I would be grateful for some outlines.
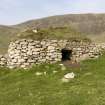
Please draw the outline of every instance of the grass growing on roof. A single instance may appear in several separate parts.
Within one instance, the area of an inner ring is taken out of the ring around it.
[[[39,40],[44,39],[59,39],[57,40],[62,39],[67,39],[72,41],[73,40],[78,40],[82,41],[80,40],[90,41],[90,39],[86,37],[86,35],[81,34],[83,33],[78,32],[74,29],[70,27],[50,27],[48,28],[38,29],[38,32],[36,33],[31,30],[33,29],[29,29],[24,31],[18,35],[18,38],[26,38],[27,40],[27,38]]]

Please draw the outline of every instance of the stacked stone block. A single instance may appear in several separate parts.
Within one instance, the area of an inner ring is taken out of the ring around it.
[[[19,40],[13,43],[14,42],[11,42],[9,47],[8,54],[9,58],[8,59],[8,64],[9,68],[19,67],[24,68],[26,68],[32,66],[34,64],[49,63],[54,63],[61,60],[61,53],[58,48],[57,45],[56,41],[52,40],[52,41],[47,40],[49,41],[44,40],[42,41],[27,40],[23,39],[25,40]]]
[[[98,56],[102,54],[101,53],[104,49],[105,51],[105,43],[100,43],[94,44],[96,43],[78,42],[72,42],[68,40],[57,40],[43,39],[42,41],[32,40],[21,39],[14,42],[11,42],[9,46],[8,51],[7,66],[10,68],[20,67],[21,68],[26,68],[30,67],[34,64],[51,63],[55,63],[61,61],[62,57],[62,55],[61,50],[65,48],[69,50],[72,50],[72,58],[71,56],[72,61],[75,61],[80,62],[78,61],[83,60],[91,58],[98,58]]]
[[[2,55],[0,55],[0,67],[8,66],[7,65],[7,57]]]

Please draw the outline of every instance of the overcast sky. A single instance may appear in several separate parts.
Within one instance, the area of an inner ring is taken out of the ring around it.
[[[39,18],[55,15],[63,14],[80,13],[105,13],[105,0],[0,0],[0,24],[8,25],[11,24],[15,24],[26,21],[27,20]]]

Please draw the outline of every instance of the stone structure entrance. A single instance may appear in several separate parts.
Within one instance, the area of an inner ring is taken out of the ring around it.
[[[26,39],[21,39],[10,43],[8,50],[8,56],[7,61],[6,63],[9,68],[13,68],[17,67],[24,68],[28,68],[35,64],[50,63],[54,63],[64,61],[70,62],[70,60],[73,61],[80,62],[80,60],[83,60],[92,58],[96,58],[100,55],[103,50],[105,50],[105,44],[98,44],[87,42],[76,42],[74,41],[72,42],[68,40],[56,40],[44,39],[40,41],[36,40]]]
[[[62,56],[62,61],[64,61],[71,60],[72,54],[72,50],[70,50],[65,48],[61,50]]]

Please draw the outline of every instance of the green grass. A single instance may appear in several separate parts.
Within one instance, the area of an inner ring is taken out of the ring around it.
[[[18,38],[22,39],[20,38],[31,39],[37,40],[48,39],[59,39],[57,40],[62,39],[72,40],[70,41],[76,40],[81,41],[82,40],[86,41],[90,41],[90,39],[86,37],[87,36],[77,31],[71,27],[50,27],[48,28],[38,29],[38,31],[39,32],[35,33],[31,30],[33,29],[29,29],[20,33],[19,35],[18,33]]]
[[[16,38],[16,34],[20,31],[18,29],[7,26],[1,26],[0,24],[0,54],[4,54],[8,52],[7,51],[10,41],[11,41]]]
[[[68,68],[64,71],[62,71],[60,66],[57,64],[44,64],[39,66],[35,66],[33,67],[29,70],[10,70],[6,68],[1,68],[0,71],[0,105],[105,105],[105,54],[98,59],[94,60],[89,60],[82,62],[81,63],[81,68],[75,69]],[[68,83],[62,83],[61,80],[64,74],[68,73],[70,72],[74,72],[76,75],[76,77]],[[36,76],[35,74],[37,71],[44,72],[48,73],[45,75],[40,76]],[[52,71],[56,71],[54,70],[59,71],[55,74],[54,75]]]

